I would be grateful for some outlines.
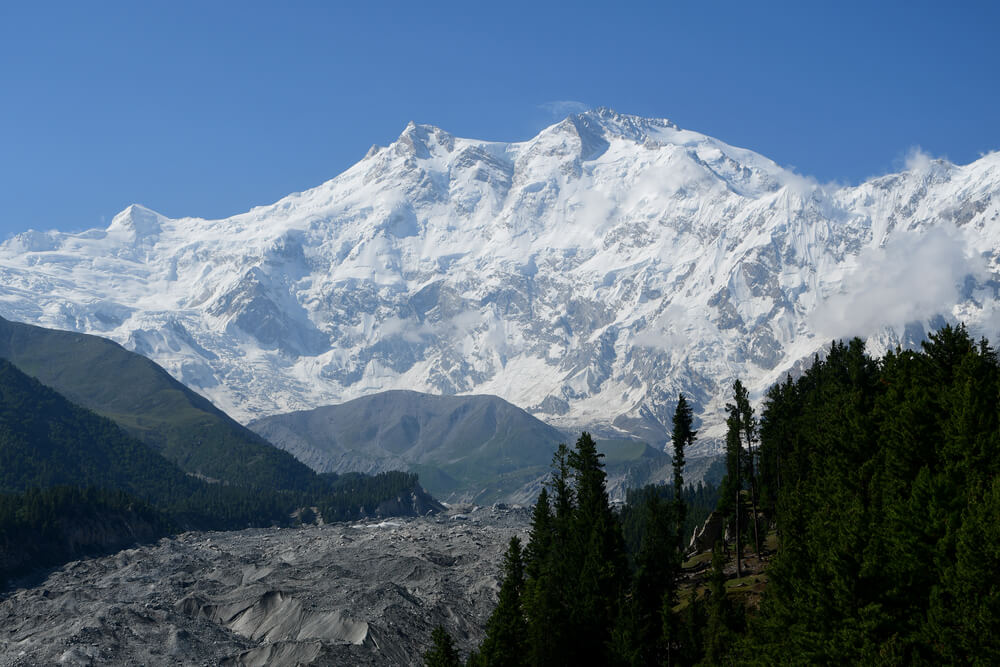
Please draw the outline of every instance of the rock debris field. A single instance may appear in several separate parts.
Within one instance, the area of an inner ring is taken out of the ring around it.
[[[449,513],[430,517],[285,529],[250,529],[236,532],[188,533],[100,558],[77,561],[14,585],[0,594],[0,665],[299,665],[419,665],[434,625],[443,624],[456,640],[463,656],[482,639],[483,627],[496,602],[502,557],[511,535],[527,536],[529,510],[497,506],[490,508],[452,508]]]

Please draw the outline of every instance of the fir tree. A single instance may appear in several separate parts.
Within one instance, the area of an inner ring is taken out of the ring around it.
[[[498,604],[487,623],[486,636],[480,648],[478,658],[479,664],[491,667],[517,667],[527,664],[527,652],[525,646],[527,634],[527,628],[521,605],[521,598],[524,585],[524,569],[520,539],[514,535],[511,539],[503,561],[504,573],[499,594]]]
[[[528,543],[525,549],[525,568],[527,577],[533,579],[540,576],[551,553],[553,538],[553,521],[547,488],[543,487],[540,492],[533,509],[531,524]]]
[[[733,518],[733,523],[735,530],[735,553],[737,573],[738,577],[742,576],[742,542],[741,537],[742,509],[742,496],[743,488],[742,477],[743,465],[742,426],[740,406],[736,404],[726,404],[727,415],[726,456],[727,474],[723,484],[722,509],[728,508],[725,514]],[[734,395],[739,396],[744,390],[741,382],[737,379],[734,384]]]
[[[750,403],[748,392],[738,380],[734,385],[734,398],[739,415],[741,440],[746,449],[746,478],[750,488],[751,512],[755,553],[759,561],[760,555],[760,541],[757,518],[758,508],[758,481],[755,473],[756,469],[757,420],[754,415],[754,410]]]
[[[704,663],[708,665],[719,665],[729,662],[729,652],[735,642],[738,616],[725,592],[725,576],[723,572],[724,560],[722,545],[718,543],[713,550],[712,571],[709,582],[706,623],[704,631]]]
[[[686,507],[683,497],[683,470],[685,463],[685,450],[692,445],[696,439],[696,431],[692,429],[693,423],[692,411],[683,394],[679,394],[678,400],[673,419],[673,425],[671,441],[673,448],[672,466],[673,470],[673,486],[675,497],[675,508],[676,532],[678,539],[678,550],[683,553],[684,547],[683,540],[686,515]]]
[[[437,625],[432,632],[432,646],[428,651],[424,653],[423,658],[425,667],[461,667],[462,664],[452,638],[442,625]]]
[[[568,662],[574,662],[573,655],[582,661],[592,660],[597,656],[608,656],[607,646],[611,630],[618,616],[620,600],[625,591],[628,574],[623,538],[619,521],[611,509],[606,488],[606,477],[595,442],[589,433],[583,432],[567,460],[571,469],[577,503],[571,524],[573,532],[568,561],[577,565],[569,583],[572,596],[569,609],[571,652]]]
[[[680,553],[677,548],[678,542],[675,532],[676,523],[673,516],[674,503],[668,503],[655,493],[647,493],[644,508],[644,527],[640,549],[636,559],[636,567],[630,599],[635,619],[635,639],[643,664],[659,665],[665,657],[665,646],[659,641],[662,630],[661,612],[665,603],[671,607],[676,601],[676,579],[680,569]]]

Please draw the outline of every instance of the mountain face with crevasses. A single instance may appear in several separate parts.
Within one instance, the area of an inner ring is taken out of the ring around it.
[[[432,126],[410,124],[392,145],[374,148],[350,169],[318,187],[223,220],[169,219],[136,204],[117,215],[107,229],[77,233],[25,231],[0,245],[0,315],[13,320],[107,336],[144,355],[242,421],[335,403],[389,389],[410,389],[434,394],[495,394],[564,429],[588,428],[603,436],[630,434],[660,445],[666,442],[678,392],[688,395],[702,420],[703,450],[716,446],[732,381],[740,377],[755,397],[840,336],[861,335],[876,351],[914,344],[942,322],[966,321],[973,333],[996,339],[1000,324],[1000,152],[963,166],[917,156],[901,171],[850,187],[820,186],[755,153],[672,124],[599,109],[570,117],[522,143],[464,140]]]

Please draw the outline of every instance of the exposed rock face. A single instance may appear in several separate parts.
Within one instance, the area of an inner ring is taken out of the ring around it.
[[[501,143],[457,138],[438,128],[410,124],[397,140],[321,186],[223,220],[169,219],[135,205],[118,215],[108,228],[75,234],[26,232],[0,244],[0,315],[25,322],[103,335],[153,359],[240,421],[316,407],[396,388],[439,394],[493,394],[522,407],[558,428],[620,438],[624,431],[655,445],[666,444],[677,393],[686,393],[700,418],[698,450],[712,450],[724,435],[724,406],[737,376],[756,396],[836,338],[860,334],[878,351],[915,343],[939,321],[966,321],[974,334],[995,339],[1000,315],[1000,152],[961,167],[936,159],[850,187],[822,187],[754,153],[661,120],[638,118],[600,109],[566,119],[525,142]]]
[[[108,557],[74,562],[54,571],[28,588],[6,591],[0,602],[0,665],[66,664],[70,665],[195,664],[256,665],[419,665],[434,625],[444,624],[465,654],[482,639],[482,629],[495,604],[502,556],[510,537],[527,533],[528,510],[498,507],[430,518],[403,519],[377,523],[217,533],[190,533]]]
[[[695,530],[689,545],[688,550],[689,554],[701,553],[712,549],[716,542],[723,539],[725,527],[723,517],[721,513],[717,511],[713,511],[706,520],[701,527]]]

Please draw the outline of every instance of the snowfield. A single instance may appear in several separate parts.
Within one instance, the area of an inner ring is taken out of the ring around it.
[[[849,187],[823,187],[755,153],[672,124],[599,109],[570,117],[522,143],[499,143],[457,138],[438,128],[412,124],[388,147],[375,147],[349,170],[318,187],[223,220],[169,219],[136,204],[117,215],[107,229],[74,234],[28,231],[0,244],[0,316],[23,322],[102,335],[149,357],[243,423],[261,416],[330,404],[392,388],[443,394],[495,393],[560,428],[632,435],[664,445],[678,391],[689,395],[703,423],[703,451],[725,430],[720,418],[734,378],[741,378],[755,397],[838,337],[861,335],[875,351],[914,344],[943,321],[965,321],[975,335],[999,338],[1000,154],[994,152],[965,167],[938,160],[915,160],[909,169]]]

